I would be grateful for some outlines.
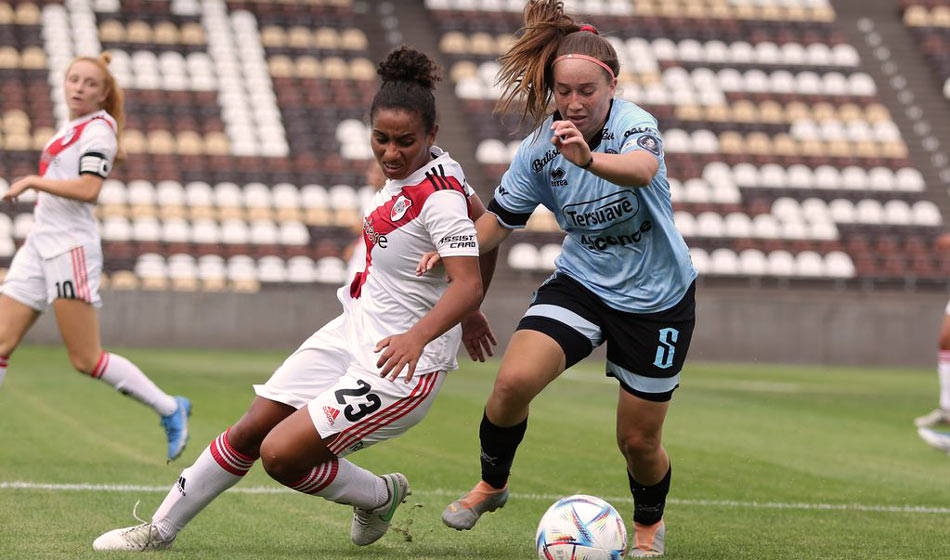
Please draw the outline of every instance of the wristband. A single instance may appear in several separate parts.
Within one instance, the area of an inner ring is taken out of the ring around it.
[[[591,156],[589,160],[586,164],[579,166],[580,168],[585,170],[589,169],[592,165],[594,161],[593,155],[591,153]]]

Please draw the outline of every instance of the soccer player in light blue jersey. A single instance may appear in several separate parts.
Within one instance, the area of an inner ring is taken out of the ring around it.
[[[553,212],[566,235],[554,275],[542,284],[511,340],[484,411],[480,429],[482,480],[467,494],[444,509],[443,522],[456,529],[471,529],[481,514],[503,506],[508,496],[507,482],[517,447],[525,433],[530,402],[544,387],[602,343],[607,343],[607,375],[618,379],[617,442],[626,460],[629,484],[635,503],[633,557],[655,557],[664,553],[665,528],[662,517],[671,477],[670,459],[661,444],[662,425],[685,359],[695,322],[694,281],[697,275],[682,237],[675,229],[662,143],[656,119],[637,105],[614,97],[619,66],[616,50],[592,26],[580,24],[564,13],[561,1],[533,0],[525,7],[523,34],[501,59],[500,83],[504,89],[498,108],[504,112],[517,100],[526,103],[523,117],[532,119],[537,127],[522,143],[485,213],[476,223],[482,253],[497,247],[513,230],[523,227],[539,203]],[[552,97],[556,111],[548,112]],[[420,272],[432,263],[422,262]]]

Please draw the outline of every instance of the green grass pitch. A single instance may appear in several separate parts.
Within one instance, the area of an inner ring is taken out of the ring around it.
[[[911,420],[935,406],[937,383],[935,371],[688,363],[665,426],[664,441],[673,459],[673,486],[666,514],[669,559],[944,559],[950,556],[950,458],[926,446],[916,436]],[[534,557],[533,541],[537,520],[556,497],[581,492],[610,500],[629,521],[632,505],[613,433],[617,385],[603,376],[601,362],[584,362],[560,378],[535,401],[511,481],[512,498],[502,511],[485,517],[474,531],[461,533],[442,527],[439,517],[444,505],[478,480],[477,427],[498,363],[474,364],[465,359],[461,370],[450,375],[427,419],[403,437],[352,455],[350,459],[379,473],[402,471],[415,491],[394,519],[394,529],[376,544],[360,549],[349,542],[351,509],[284,490],[258,467],[193,521],[163,558],[525,559]],[[102,554],[91,551],[92,540],[105,530],[134,524],[132,505],[140,499],[139,516],[149,517],[179,474],[214,437],[238,418],[254,396],[250,384],[263,382],[285,354],[156,350],[123,350],[165,390],[189,396],[194,404],[189,447],[178,462],[166,466],[164,437],[154,413],[100,383],[72,372],[62,348],[33,346],[18,349],[0,393],[0,559],[132,558],[135,554]]]

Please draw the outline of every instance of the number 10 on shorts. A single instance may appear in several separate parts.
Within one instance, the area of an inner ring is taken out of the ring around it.
[[[654,366],[662,369],[666,369],[672,366],[674,358],[675,348],[675,344],[678,338],[679,330],[672,328],[659,329],[659,344],[657,348]]]

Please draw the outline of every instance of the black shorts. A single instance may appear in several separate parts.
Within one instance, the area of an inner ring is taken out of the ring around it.
[[[679,374],[685,361],[695,324],[695,281],[689,288],[681,300],[671,308],[660,312],[640,314],[620,311],[607,306],[600,298],[575,280],[560,272],[542,285],[537,291],[529,308],[519,323],[518,330],[533,330],[546,334],[558,342],[566,355],[566,368],[575,364],[588,355],[603,342],[607,342],[607,375],[616,378],[627,392],[644,399],[659,402],[670,401],[673,392],[679,385]]]

